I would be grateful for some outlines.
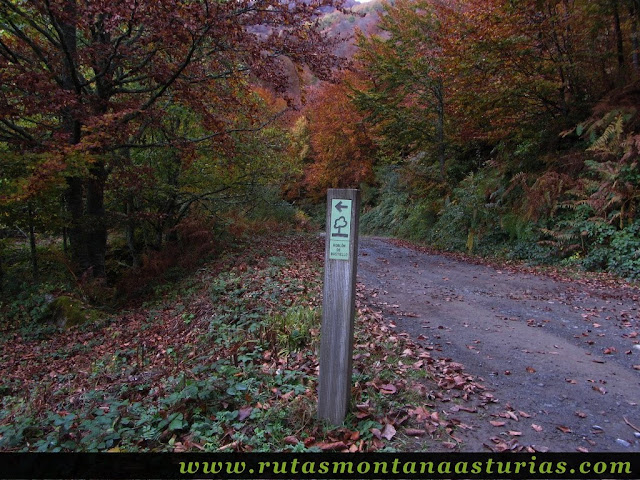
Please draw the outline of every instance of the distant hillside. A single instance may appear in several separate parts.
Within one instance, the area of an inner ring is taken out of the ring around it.
[[[338,39],[332,53],[344,59],[346,64],[353,56],[357,49],[355,45],[355,31],[359,30],[369,35],[377,32],[378,12],[382,10],[382,0],[375,0],[365,3],[359,3],[354,0],[346,0],[344,12],[333,9],[322,16],[320,20],[320,28],[329,38]],[[298,108],[302,107],[306,99],[313,95],[315,88],[308,89],[303,93],[304,87],[316,86],[321,82],[305,67],[301,73],[290,60],[282,58],[283,68],[290,80],[288,89],[284,93],[292,105]],[[292,111],[286,121],[293,122],[299,114]]]
[[[358,3],[352,0],[347,3],[350,8],[350,12],[344,13],[336,10],[323,16],[320,23],[322,29],[331,37],[344,39],[338,45],[334,53],[339,56],[348,59],[352,57],[355,52],[354,36],[356,29],[368,34],[376,33],[376,27],[378,20],[378,12],[382,10],[382,4],[381,0],[374,0],[367,3]]]

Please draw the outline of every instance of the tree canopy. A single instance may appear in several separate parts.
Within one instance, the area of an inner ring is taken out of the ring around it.
[[[22,189],[21,196],[37,194],[45,180],[65,183],[65,203],[69,218],[69,236],[73,258],[82,272],[91,269],[95,275],[103,275],[107,233],[104,193],[108,176],[142,149],[169,149],[182,166],[201,152],[230,146],[229,135],[234,132],[254,129],[267,122],[251,97],[252,85],[262,82],[281,92],[290,80],[283,66],[284,58],[312,69],[321,79],[329,75],[333,58],[316,24],[321,7],[334,6],[334,0],[295,2],[276,0],[254,0],[211,2],[207,0],[163,1],[111,1],[39,0],[27,2],[4,0],[0,4],[0,141],[7,150],[40,158],[36,175],[30,175]]]

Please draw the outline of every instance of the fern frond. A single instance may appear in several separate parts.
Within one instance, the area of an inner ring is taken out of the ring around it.
[[[556,208],[559,209],[576,210],[578,206],[575,202],[569,201],[565,202],[561,202],[556,205]]]
[[[603,154],[613,154],[618,153],[623,143],[624,123],[625,119],[624,115],[618,113],[614,121],[608,124],[603,133],[593,143],[587,150]]]
[[[579,236],[575,233],[568,232],[562,231],[557,231],[543,228],[539,231],[557,240],[564,242],[576,239]]]
[[[526,180],[528,176],[525,172],[519,172],[512,177],[509,183],[509,185],[505,190],[503,196],[507,196],[509,194],[518,186],[522,186],[526,191],[528,188]]]
[[[510,182],[510,183],[515,184],[522,183],[526,182],[527,177],[527,173],[523,172],[519,172],[513,176]]]

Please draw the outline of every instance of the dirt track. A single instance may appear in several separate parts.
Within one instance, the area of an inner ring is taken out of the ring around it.
[[[481,451],[499,444],[534,446],[538,449],[554,451],[574,451],[579,448],[595,451],[640,451],[640,351],[640,312],[638,291],[627,288],[594,286],[588,283],[558,281],[548,277],[464,262],[445,256],[428,254],[395,245],[383,239],[362,237],[359,248],[358,281],[371,291],[370,301],[384,307],[387,318],[422,344],[434,346],[433,356],[450,358],[465,365],[466,371],[477,376],[499,401],[497,408],[465,416],[464,422],[473,426],[473,430],[461,431],[463,451]],[[514,414],[508,418],[497,416],[508,410]]]

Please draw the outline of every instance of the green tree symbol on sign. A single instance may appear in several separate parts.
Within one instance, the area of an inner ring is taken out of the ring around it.
[[[341,233],[341,229],[347,227],[348,224],[345,217],[341,216],[342,217],[337,218],[334,223],[334,229],[338,230],[338,232],[336,233],[332,233],[332,237],[342,237],[347,238],[349,234],[343,233]]]

